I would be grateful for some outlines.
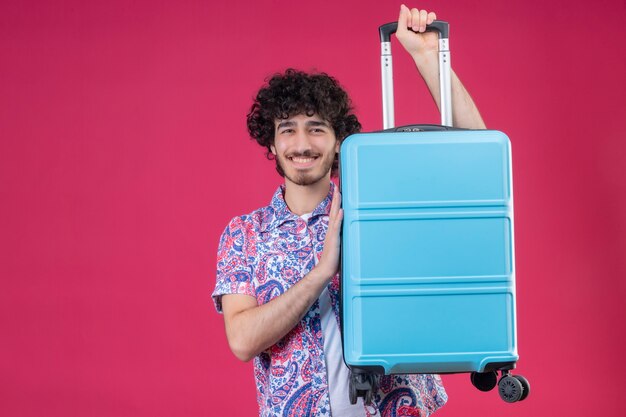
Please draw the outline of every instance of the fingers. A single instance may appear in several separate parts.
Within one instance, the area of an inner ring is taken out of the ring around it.
[[[415,32],[422,33],[426,31],[426,26],[432,23],[436,18],[436,14],[433,12],[429,12],[425,10],[420,10],[416,8],[410,9],[402,3],[398,23],[398,32],[403,32],[405,28],[410,28]]]
[[[343,211],[341,208],[341,195],[337,188],[335,188],[332,199],[331,204],[328,223],[328,227],[325,239],[323,252],[317,266],[322,274],[329,279],[337,273],[339,263],[340,253],[341,226],[343,217]]]
[[[329,230],[328,232],[329,236],[333,236],[337,239],[340,239],[339,238],[341,227],[343,216],[343,211],[341,208],[334,218],[330,221],[329,226]]]
[[[340,228],[343,216],[343,211],[341,208],[341,195],[339,191],[335,189],[331,203],[331,207],[329,215],[329,229],[332,229],[334,231]]]
[[[341,196],[340,192],[336,189],[335,189],[332,200],[331,205],[331,207],[329,215],[329,222],[333,222],[334,219],[336,219],[341,210]]]
[[[424,32],[426,30],[427,18],[427,14],[428,14],[426,10],[420,10],[419,13],[419,30],[420,32]]]
[[[427,14],[426,10],[420,10],[416,8],[411,9],[412,21],[412,30],[415,32],[423,33],[426,29]]]
[[[427,24],[429,25],[433,23],[436,19],[436,14],[433,12],[429,12],[427,16]]]

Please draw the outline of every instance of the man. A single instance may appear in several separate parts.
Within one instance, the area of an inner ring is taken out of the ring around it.
[[[268,206],[232,220],[221,237],[218,255],[217,283],[213,295],[218,311],[223,311],[229,345],[234,354],[243,361],[253,359],[260,416],[427,416],[444,404],[447,397],[438,375],[397,375],[380,377],[372,405],[365,406],[360,398],[355,406],[348,403],[348,371],[342,359],[338,309],[340,233],[342,218],[340,195],[330,179],[337,172],[337,155],[342,139],[360,130],[360,124],[353,114],[348,96],[334,79],[324,74],[307,74],[289,69],[285,74],[275,76],[260,90],[248,116],[248,128],[251,136],[267,149],[269,159],[275,157],[278,171],[286,182],[277,190]],[[436,19],[435,14],[402,5],[396,36],[413,58],[433,97],[438,103],[438,43],[436,34],[424,33],[426,25]],[[452,74],[453,118],[455,126],[470,128],[484,128],[480,114],[458,78]]]

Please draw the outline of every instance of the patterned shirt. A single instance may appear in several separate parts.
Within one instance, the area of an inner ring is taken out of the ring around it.
[[[279,187],[268,206],[231,220],[221,237],[218,250],[217,279],[213,297],[218,312],[222,311],[221,296],[227,294],[245,294],[255,297],[260,306],[284,293],[315,267],[315,260],[321,257],[327,228],[331,199],[335,186],[331,181],[331,188],[327,197],[316,207],[308,221],[291,212],[284,201],[284,184]],[[259,409],[262,417],[331,416],[319,302],[316,301],[294,329],[278,342],[254,358],[254,371]],[[448,400],[439,375],[418,374],[379,376],[377,382],[378,389],[374,396],[372,405],[365,407],[367,417],[379,413],[381,417],[428,416]],[[339,273],[331,281],[328,288],[334,313],[339,323]]]

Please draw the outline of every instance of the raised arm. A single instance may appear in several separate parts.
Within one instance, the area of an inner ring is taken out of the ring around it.
[[[418,70],[428,87],[439,109],[440,107],[438,45],[438,35],[433,32],[425,32],[426,25],[432,23],[436,18],[435,13],[424,10],[411,9],[402,4],[400,12],[396,36],[405,49],[413,58]],[[476,129],[484,129],[485,125],[477,107],[469,94],[454,71],[451,71],[453,125],[457,127]]]
[[[338,270],[340,246],[340,232],[343,213],[340,207],[341,203],[340,192],[334,191],[329,220],[329,225],[324,246],[324,250],[318,265],[297,283],[284,293],[265,304],[259,306],[255,298],[249,295],[235,294],[222,296],[222,305],[228,342],[231,349],[237,358],[243,361],[248,361],[276,343],[291,331],[299,322],[318,298],[323,290]]]

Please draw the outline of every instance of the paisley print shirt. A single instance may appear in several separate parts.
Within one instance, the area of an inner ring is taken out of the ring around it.
[[[231,220],[221,237],[218,250],[217,279],[213,297],[217,310],[221,312],[221,296],[227,294],[245,294],[255,297],[259,305],[265,304],[287,290],[315,267],[315,257],[320,258],[327,229],[331,198],[335,187],[332,182],[329,194],[313,212],[307,222],[290,211],[284,200],[284,184],[279,187],[268,206]],[[319,305],[317,300],[297,326],[281,340],[253,359],[259,409],[262,417],[278,417],[331,416]],[[365,414],[384,417],[427,416],[446,403],[447,397],[439,375],[380,375],[378,382],[378,390],[374,396],[373,405],[365,407]],[[329,285],[332,307],[337,320],[339,316],[339,278],[337,273]]]

